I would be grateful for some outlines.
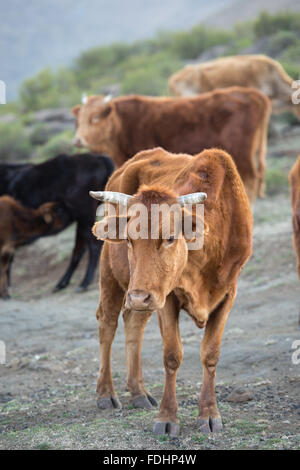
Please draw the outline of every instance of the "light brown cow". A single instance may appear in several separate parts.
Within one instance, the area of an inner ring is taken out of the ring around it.
[[[22,246],[43,235],[49,234],[59,229],[64,226],[64,221],[60,217],[61,207],[55,202],[44,203],[37,209],[25,207],[13,198],[6,195],[0,198],[0,292],[0,297],[7,299],[9,298],[8,288],[10,269],[15,252],[18,247]]]
[[[136,220],[135,215],[129,215],[134,203],[140,203],[149,209],[152,204],[172,206],[176,201],[183,205],[182,195],[192,194],[198,201],[203,199],[203,193],[208,194],[205,203],[205,236],[203,249],[188,251],[185,229],[177,239],[172,235],[166,240],[162,235],[163,218],[159,221],[159,239],[134,238],[127,234],[127,241],[112,237],[109,232],[102,251],[100,267],[100,286],[101,298],[97,313],[98,318],[101,356],[100,373],[97,386],[99,408],[122,407],[114,391],[110,362],[110,354],[121,308],[125,324],[127,371],[127,385],[132,397],[132,404],[137,407],[152,408],[155,401],[145,388],[142,377],[141,350],[144,329],[152,313],[157,310],[164,348],[165,384],[159,415],[154,426],[154,433],[168,433],[172,436],[179,434],[176,396],[176,377],[183,355],[178,322],[180,308],[184,309],[199,328],[206,327],[201,349],[201,358],[203,365],[203,379],[199,402],[198,425],[203,432],[219,431],[223,426],[215,398],[214,383],[223,330],[236,295],[237,280],[241,270],[251,254],[252,244],[252,216],[248,200],[242,183],[231,157],[223,151],[216,149],[206,150],[194,157],[184,154],[171,154],[160,148],[141,152],[127,162],[111,176],[104,192],[90,193],[97,199],[121,204],[129,200],[126,222],[128,231]],[[97,238],[105,238],[101,231],[107,224],[108,220],[106,216],[102,221],[96,223],[93,232]],[[194,209],[192,217],[195,224],[196,215]]]
[[[292,87],[293,79],[286,73],[281,65],[276,61],[264,55],[242,55],[220,58],[215,60],[194,65],[187,66],[170,77],[168,84],[170,94],[174,96],[190,96],[199,94],[221,88],[225,88],[233,86],[252,87],[258,89],[271,100],[272,106],[272,112],[279,113],[286,111],[293,112],[300,120],[300,105],[293,104],[292,99],[292,95],[295,91]]]
[[[291,202],[293,215],[292,216],[293,228],[293,232],[294,248],[296,253],[297,259],[297,271],[300,280],[300,154],[292,168],[289,175],[290,188]]]
[[[173,153],[181,153],[196,154],[205,148],[216,147],[226,150],[233,157],[246,188],[250,201],[254,202],[257,195],[264,197],[264,187],[265,157],[268,124],[270,108],[268,99],[258,91],[235,87],[230,89],[220,90],[193,98],[156,98],[137,96],[122,97],[105,104],[103,96],[90,97],[85,105],[74,107],[73,112],[77,117],[77,126],[76,139],[77,145],[84,145],[97,152],[103,152],[109,155],[118,167],[139,151],[160,146]]]

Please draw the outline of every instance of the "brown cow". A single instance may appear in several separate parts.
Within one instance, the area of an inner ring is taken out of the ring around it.
[[[233,86],[252,87],[257,89],[270,98],[272,105],[272,109],[273,113],[280,113],[286,111],[293,112],[300,120],[300,105],[296,106],[292,101],[292,95],[295,91],[292,86],[293,80],[284,70],[280,63],[264,55],[242,55],[220,58],[215,60],[194,65],[187,66],[170,77],[169,82],[169,91],[172,96],[191,96],[214,90],[220,88],[225,88]]]
[[[139,96],[121,97],[105,104],[103,96],[90,97],[85,105],[73,107],[73,112],[77,117],[77,126],[76,139],[77,145],[84,145],[97,152],[104,152],[110,156],[118,167],[139,151],[160,146],[171,152],[180,153],[197,154],[206,148],[217,147],[225,150],[233,157],[246,188],[250,201],[254,202],[257,195],[264,196],[264,179],[267,130],[270,108],[268,99],[258,91],[235,87],[217,91],[192,98],[155,98]]]
[[[293,229],[293,233],[294,247],[297,257],[297,271],[300,280],[300,154],[292,168],[289,175],[290,189],[291,201],[293,216],[292,214]]]
[[[200,328],[206,327],[201,349],[201,358],[203,365],[203,379],[199,402],[198,425],[203,432],[220,431],[222,424],[215,397],[214,382],[223,330],[236,295],[237,280],[241,270],[251,254],[252,244],[252,216],[248,200],[242,183],[231,157],[223,151],[216,149],[206,150],[194,157],[184,154],[172,154],[159,148],[139,153],[126,163],[112,175],[104,192],[90,193],[98,199],[122,204],[129,199],[127,231],[136,218],[129,213],[134,203],[141,203],[148,209],[152,204],[169,205],[178,202],[183,203],[182,196],[188,194],[198,200],[203,200],[203,192],[207,194],[205,205],[205,236],[203,249],[188,251],[185,231],[178,239],[172,235],[167,239],[162,238],[162,226],[164,219],[160,221],[159,239],[133,238],[127,234],[127,240],[107,238],[102,251],[100,281],[101,300],[97,311],[101,356],[100,374],[97,386],[99,408],[122,407],[114,391],[110,365],[110,352],[120,313],[122,308],[125,325],[127,369],[127,385],[132,397],[132,404],[137,407],[151,408],[156,402],[146,390],[142,379],[141,352],[143,333],[147,322],[153,312],[157,310],[164,348],[165,384],[159,415],[154,426],[154,432],[160,434],[169,432],[171,436],[177,435],[179,431],[177,415],[176,388],[176,377],[183,355],[178,322],[179,312],[182,307]],[[107,225],[107,216],[102,221],[95,224],[93,231],[97,238],[105,238],[100,230]],[[194,209],[192,217],[194,224],[196,216]]]
[[[12,197],[5,195],[0,198],[0,298],[9,299],[8,287],[10,270],[15,251],[19,247],[26,244],[43,235],[49,234],[65,225],[62,219],[63,213],[57,203],[51,202],[42,204],[38,209],[27,208],[22,205]]]

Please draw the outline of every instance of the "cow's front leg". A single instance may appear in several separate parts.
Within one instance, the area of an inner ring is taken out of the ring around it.
[[[179,428],[177,415],[176,384],[177,371],[181,364],[183,356],[183,352],[179,328],[179,308],[177,300],[172,293],[167,297],[165,307],[158,312],[158,316],[164,349],[163,353],[165,370],[165,382],[162,400],[160,406],[160,411],[153,428],[154,434],[168,434],[172,437],[179,436]]]
[[[221,304],[211,314],[206,325],[204,337],[201,346],[201,358],[203,365],[203,378],[199,401],[199,414],[197,422],[202,432],[207,433],[214,432],[218,432],[222,430],[222,420],[217,405],[215,394],[215,381],[216,367],[219,359],[221,342],[224,328],[229,313],[232,307],[236,292],[234,288],[225,298]]]
[[[140,408],[151,409],[155,406],[157,406],[157,402],[146,390],[144,386],[142,372],[142,364],[141,351],[145,327],[151,315],[151,312],[139,312],[127,309],[123,314],[125,327],[126,345],[127,377],[127,389],[131,392],[132,398],[131,402],[135,407]]]
[[[97,384],[97,389],[98,397],[97,404],[100,409],[115,408],[123,408],[115,393],[111,371],[111,348],[117,327],[119,314],[121,310],[124,293],[121,289],[116,281],[113,277],[109,269],[104,270],[105,260],[103,258],[101,278],[101,300],[96,315],[98,320],[99,330],[100,352],[100,372]]]

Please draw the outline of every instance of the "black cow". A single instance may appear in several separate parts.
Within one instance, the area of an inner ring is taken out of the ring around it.
[[[20,201],[23,205],[35,208],[48,201],[56,201],[64,208],[67,220],[64,228],[77,221],[76,238],[69,267],[54,289],[59,290],[67,286],[84,253],[88,248],[89,260],[85,276],[76,291],[85,291],[92,280],[97,264],[102,244],[98,242],[92,234],[91,230],[95,220],[97,202],[89,196],[89,191],[93,189],[103,190],[109,177],[114,169],[113,163],[107,156],[86,154],[77,155],[59,155],[52,159],[40,164],[0,164],[0,195],[7,194]]]

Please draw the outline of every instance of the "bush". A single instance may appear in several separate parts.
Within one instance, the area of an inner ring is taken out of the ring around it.
[[[22,110],[23,112],[34,111],[47,108],[60,107],[66,107],[77,101],[81,94],[76,85],[75,75],[70,71],[61,68],[58,72],[53,73],[48,67],[40,72],[37,76],[24,81],[20,90],[20,99]]]
[[[131,93],[142,94],[155,96],[160,95],[165,95],[167,92],[167,81],[168,77],[183,65],[180,61],[165,53],[158,53],[151,55],[140,55],[131,59],[128,64],[128,68],[124,74],[124,77],[122,83],[122,93],[128,94]]]
[[[170,46],[170,52],[181,59],[195,59],[205,50],[217,45],[224,45],[229,43],[232,38],[232,34],[224,31],[214,30],[208,30],[202,26],[196,26],[191,31],[174,33],[173,34],[172,42]]]
[[[49,133],[49,129],[43,124],[36,124],[30,134],[30,136],[29,136],[31,144],[34,146],[36,145],[40,145],[45,144],[49,139],[49,135],[50,137],[51,133]]]
[[[0,161],[5,162],[13,162],[17,160],[25,160],[29,158],[31,153],[31,147],[29,139],[26,133],[24,127],[19,123],[12,122],[14,123],[10,123],[0,124]]]
[[[257,37],[261,38],[262,37],[269,36],[276,33],[280,31],[293,31],[299,34],[300,28],[300,14],[295,12],[280,12],[274,15],[269,14],[268,12],[264,11],[260,15],[254,23],[254,31]]]
[[[73,136],[72,132],[66,131],[51,138],[45,145],[40,147],[37,152],[36,156],[36,160],[40,161],[44,161],[50,158],[52,158],[61,153],[71,154],[76,153],[76,151],[72,142]]]
[[[293,46],[289,47],[281,56],[280,58],[282,61],[291,65],[298,69],[298,77],[299,75],[300,67],[299,63],[300,53],[300,40],[298,40],[298,43]]]
[[[271,36],[269,39],[266,52],[273,57],[277,56],[292,46],[299,44],[300,42],[299,38],[295,32],[291,31],[279,31]]]

